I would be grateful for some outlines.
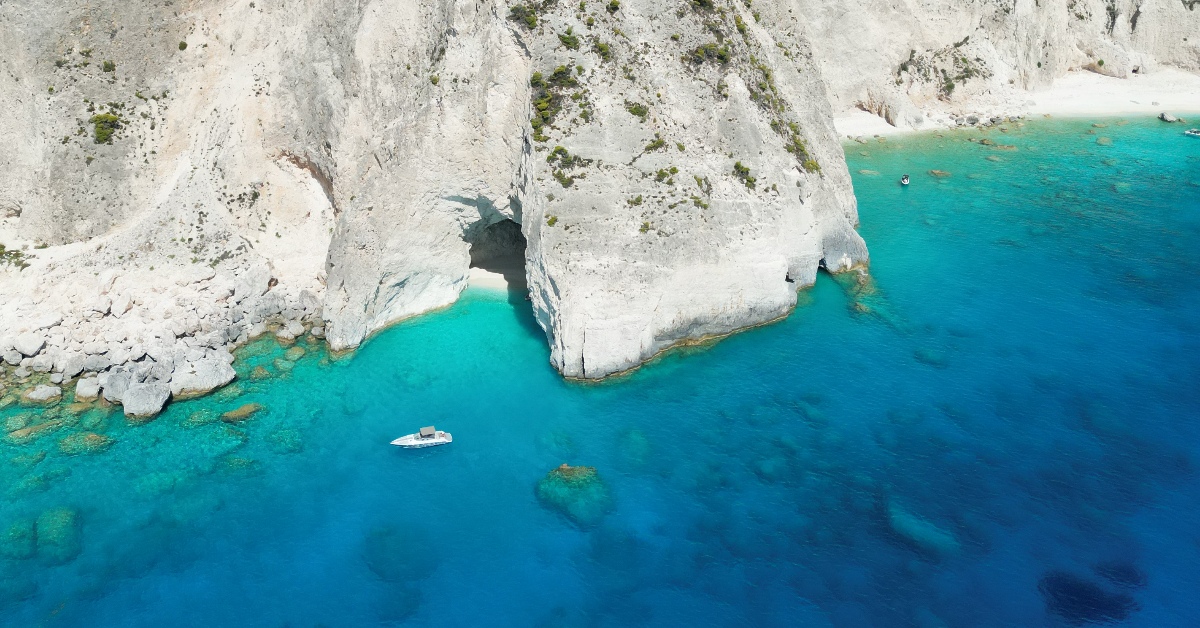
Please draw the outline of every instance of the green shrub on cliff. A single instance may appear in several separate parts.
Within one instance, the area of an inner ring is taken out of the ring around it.
[[[570,50],[578,50],[580,46],[580,42],[578,36],[574,35],[573,31],[573,27],[568,27],[566,33],[558,36],[563,45]]]
[[[747,188],[754,189],[756,182],[756,178],[751,176],[751,169],[738,161],[733,165],[733,174],[738,178],[743,181]]]
[[[727,64],[732,56],[728,46],[719,46],[715,43],[710,42],[697,47],[687,54],[684,59],[694,64],[698,65],[710,60],[715,60],[721,64]]]
[[[122,126],[122,121],[119,115],[109,113],[101,113],[93,116],[89,121],[94,127],[94,144],[112,144],[114,135]]]
[[[639,118],[643,122],[645,122],[648,116],[649,112],[648,108],[644,105],[640,103],[626,100],[625,105],[626,110],[631,114]]]

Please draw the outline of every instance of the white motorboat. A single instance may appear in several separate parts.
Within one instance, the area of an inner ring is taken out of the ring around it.
[[[448,444],[452,442],[452,435],[447,432],[437,430],[432,426],[427,426],[420,429],[417,433],[406,435],[391,441],[391,445],[407,448],[422,448]]]
[[[1191,137],[1195,137],[1200,138],[1200,129],[1190,129],[1186,131],[1185,130],[1184,134]]]

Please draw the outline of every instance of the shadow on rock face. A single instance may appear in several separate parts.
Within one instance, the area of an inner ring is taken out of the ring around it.
[[[1081,625],[1089,623],[1109,623],[1122,621],[1139,608],[1137,602],[1128,594],[1111,592],[1097,584],[1066,572],[1049,572],[1039,582],[1038,588],[1046,602],[1049,613],[1060,618],[1073,625]]]

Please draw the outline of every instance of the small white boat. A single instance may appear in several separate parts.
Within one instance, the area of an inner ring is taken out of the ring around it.
[[[901,177],[900,183],[903,187],[909,185],[910,180],[909,176],[906,174]]]
[[[1185,130],[1184,134],[1191,137],[1195,137],[1200,138],[1200,129],[1190,129],[1186,131]]]
[[[422,448],[448,444],[452,442],[452,435],[447,432],[437,430],[432,426],[428,426],[420,429],[417,433],[406,435],[391,441],[391,444],[397,446],[405,448]]]

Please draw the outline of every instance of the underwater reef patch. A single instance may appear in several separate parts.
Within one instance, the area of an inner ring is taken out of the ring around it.
[[[565,463],[550,471],[536,486],[537,498],[544,504],[564,515],[575,524],[586,527],[597,524],[614,506],[610,491],[598,475],[595,467],[579,466],[571,466]]]
[[[1081,625],[1091,623],[1111,623],[1123,621],[1140,607],[1129,594],[1111,592],[1093,582],[1067,572],[1053,571],[1043,576],[1039,582],[1038,588],[1046,602],[1048,612],[1073,625]]]

